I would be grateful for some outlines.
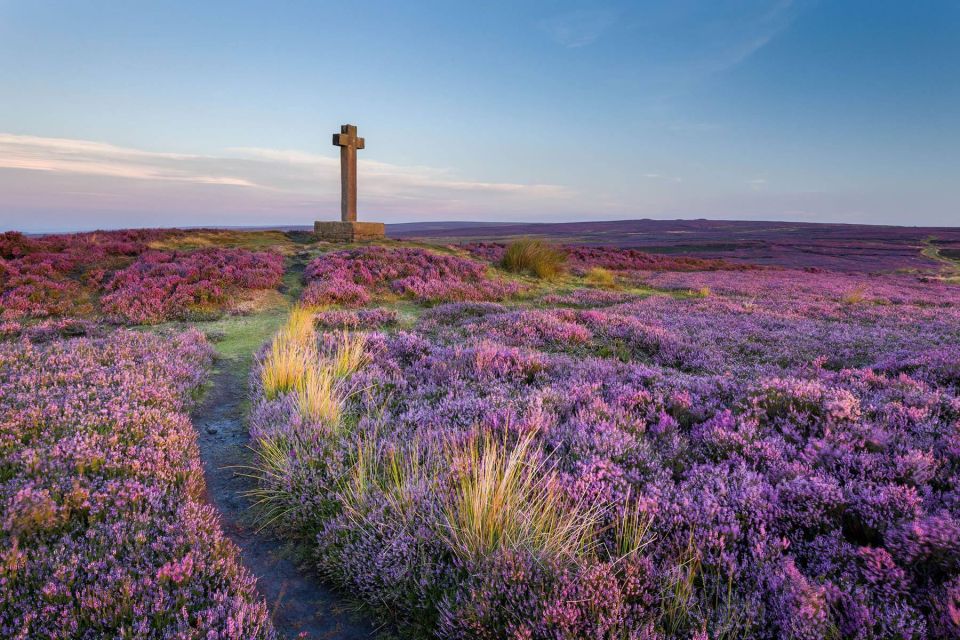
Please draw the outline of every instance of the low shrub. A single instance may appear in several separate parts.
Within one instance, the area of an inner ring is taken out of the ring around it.
[[[0,450],[0,636],[6,638],[236,638],[268,640],[275,638],[264,601],[258,596],[254,577],[242,566],[237,549],[221,532],[216,511],[206,503],[194,429],[186,414],[192,394],[203,381],[212,353],[198,331],[168,338],[120,330],[102,339],[77,338],[36,345],[26,342],[0,344],[0,412],[3,424]]]
[[[375,329],[383,326],[396,324],[399,315],[394,309],[374,308],[376,309],[350,310],[336,310],[319,312],[316,316],[316,324],[322,327],[346,329]]]
[[[143,254],[129,267],[116,273],[106,285],[107,294],[101,300],[104,311],[114,321],[127,323],[152,324],[175,319],[194,319],[198,317],[214,317],[220,314],[230,297],[245,289],[270,289],[279,285],[283,272],[283,256],[269,252],[252,252],[241,249],[203,249],[187,253],[152,251]]]
[[[16,232],[0,233],[0,319],[38,318],[71,314],[89,314],[94,312],[90,302],[107,274],[128,265],[133,258],[147,250],[149,241],[183,232],[173,230],[128,230],[120,231],[28,237]]]
[[[364,306],[375,296],[388,297],[402,296],[428,303],[466,301],[499,300],[519,292],[522,288],[516,283],[488,277],[486,265],[461,257],[412,248],[389,248],[374,246],[365,248],[331,252],[316,259],[308,265],[305,274],[308,285],[301,298],[302,303],[313,305],[338,304],[346,306]]]

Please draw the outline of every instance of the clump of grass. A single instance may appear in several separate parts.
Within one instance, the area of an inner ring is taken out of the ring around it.
[[[700,296],[705,298],[710,296],[712,292],[709,286],[703,286],[697,291]]]
[[[584,275],[585,280],[592,285],[607,288],[612,288],[616,286],[616,278],[613,272],[607,269],[600,267],[591,267]]]
[[[841,299],[843,303],[853,305],[858,304],[864,301],[866,297],[866,291],[864,287],[858,287],[844,294]]]
[[[315,344],[316,336],[313,326],[313,313],[301,307],[295,307],[291,312],[285,325],[274,338],[261,370],[261,382],[267,399],[275,399],[277,395],[301,389],[306,381],[307,372],[317,357]]]
[[[240,467],[248,472],[241,474],[258,480],[258,488],[245,492],[246,496],[253,498],[256,518],[261,529],[268,527],[275,522],[285,518],[295,510],[287,484],[292,474],[290,468],[294,450],[298,448],[297,443],[289,438],[278,435],[259,440],[255,449],[256,461],[252,467]]]
[[[330,354],[316,355],[308,365],[303,377],[302,384],[296,387],[298,409],[304,418],[334,426],[340,423],[344,403],[350,394],[342,382],[368,362],[365,334],[343,331],[338,335],[335,348]]]
[[[702,560],[692,533],[687,545],[680,553],[674,566],[667,576],[661,595],[661,607],[659,624],[660,628],[670,636],[676,636],[680,630],[689,627],[693,611],[692,606],[697,582],[702,570]]]
[[[342,413],[342,404],[343,400],[339,391],[337,381],[330,367],[320,366],[311,366],[306,369],[302,384],[296,388],[297,407],[303,417],[309,420],[334,425],[339,423]]]
[[[542,279],[553,279],[561,275],[565,272],[567,256],[563,251],[549,244],[537,239],[519,239],[507,246],[501,265],[505,270],[515,273],[528,273]]]
[[[339,380],[345,378],[363,367],[369,361],[369,356],[366,351],[366,335],[362,333],[352,333],[344,331],[339,334],[336,349],[329,359],[329,363],[334,377]]]
[[[575,558],[584,554],[594,543],[600,508],[583,508],[566,504],[556,487],[555,474],[547,468],[545,458],[534,456],[532,436],[523,437],[513,446],[489,436],[472,438],[464,446],[449,453],[449,465],[462,470],[456,479],[452,495],[444,506],[444,535],[452,551],[464,559],[479,559],[501,548],[522,549],[549,557]]]
[[[283,393],[288,393],[302,387],[312,357],[311,350],[286,338],[281,334],[274,338],[261,370],[261,380],[265,396],[271,400]]]
[[[291,309],[285,326],[283,329],[287,338],[296,343],[305,345],[314,343],[316,335],[314,327],[314,311],[298,305]]]
[[[636,500],[631,503],[628,494],[628,505],[614,524],[614,538],[617,552],[620,558],[624,558],[634,555],[648,545],[653,540],[650,531],[652,523],[652,517],[650,513],[643,509],[640,501]]]
[[[344,513],[359,525],[365,525],[364,512],[368,496],[376,491],[390,506],[392,512],[406,518],[414,516],[415,502],[412,496],[416,486],[432,477],[427,468],[431,450],[416,438],[401,450],[385,445],[377,429],[357,436],[352,464],[342,478],[339,487],[340,500]]]
[[[367,497],[378,484],[377,473],[378,469],[379,441],[376,432],[357,436],[352,464],[340,480],[339,485],[340,501],[345,513],[360,525],[364,522],[362,510]]]

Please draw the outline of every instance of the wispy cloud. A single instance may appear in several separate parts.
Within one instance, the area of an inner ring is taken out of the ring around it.
[[[306,209],[335,216],[339,195],[339,158],[299,150],[232,148],[213,155],[184,154],[137,149],[93,141],[7,134],[0,134],[0,219],[24,210],[72,210],[109,209],[150,212],[161,210],[203,212],[213,216],[230,212],[273,211],[275,216],[300,217]],[[447,169],[421,166],[405,166],[370,160],[358,160],[362,209],[387,218],[403,214],[462,216],[473,212],[477,218],[488,210],[529,211],[555,209],[576,195],[571,189],[559,185],[500,182],[466,179]],[[259,221],[267,225],[277,219]]]
[[[256,186],[245,178],[218,173],[216,165],[217,158],[194,155],[152,152],[120,147],[104,143],[81,140],[5,134],[0,134],[0,168],[106,176],[123,178],[188,182],[202,184],[219,184],[239,186]]]
[[[743,3],[739,11],[705,22],[703,34],[704,41],[714,43],[709,55],[701,60],[701,64],[707,71],[720,71],[732,68],[742,63],[772,42],[791,25],[804,7],[811,0],[750,0]]]
[[[713,0],[691,0],[683,2],[645,3],[643,7],[625,12],[620,21],[624,34],[629,34],[631,45],[647,57],[638,72],[655,86],[666,87],[667,95],[671,86],[683,85],[709,75],[729,70],[741,64],[772,43],[791,26],[806,9],[818,0],[740,0],[732,3]],[[717,124],[678,123],[677,129],[692,130],[703,128],[714,128]]]
[[[659,173],[644,173],[641,177],[652,180],[660,180],[678,183],[682,182],[682,178],[676,176],[672,176],[666,175]]]
[[[556,43],[567,48],[576,48],[585,46],[594,42],[608,29],[616,22],[616,13],[611,10],[592,10],[576,10],[557,15],[540,21],[538,26]]]

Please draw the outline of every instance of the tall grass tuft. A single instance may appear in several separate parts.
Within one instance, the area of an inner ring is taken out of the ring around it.
[[[612,288],[616,286],[616,279],[614,273],[607,269],[600,267],[591,267],[584,275],[585,280],[592,285],[607,288]]]
[[[315,352],[310,348],[292,341],[281,333],[275,337],[261,369],[261,380],[265,395],[267,399],[273,399],[283,393],[288,393],[302,387],[308,369]]]
[[[392,512],[405,519],[413,517],[416,506],[412,494],[421,483],[434,481],[435,475],[427,469],[431,448],[415,438],[400,450],[385,444],[376,428],[357,437],[351,465],[341,478],[338,488],[343,512],[360,526],[365,526],[364,513],[368,496],[375,491],[387,502]]]
[[[313,312],[297,305],[291,310],[286,323],[275,336],[261,368],[261,382],[267,399],[275,399],[277,395],[301,389],[306,379],[307,372],[317,357]]]
[[[453,488],[452,495],[444,506],[444,535],[452,551],[465,559],[479,559],[501,548],[523,549],[549,557],[578,558],[594,545],[600,509],[567,505],[556,487],[555,474],[547,468],[545,459],[534,455],[532,436],[523,437],[513,446],[489,436],[472,438],[463,446],[447,453],[450,466],[461,470]]]
[[[339,334],[336,349],[329,359],[329,365],[335,378],[339,380],[352,374],[364,366],[369,361],[369,356],[366,351],[367,340],[365,334],[344,331]]]
[[[637,500],[631,501],[628,494],[627,505],[614,524],[614,537],[616,545],[616,551],[622,559],[635,554],[652,542],[651,530],[652,516],[649,512],[643,509],[641,502]]]
[[[855,305],[859,304],[865,300],[867,292],[865,287],[859,286],[852,290],[845,293],[841,298],[842,302],[849,305]]]
[[[670,637],[676,637],[679,631],[689,627],[694,612],[693,608],[696,585],[702,571],[702,560],[692,533],[686,547],[680,553],[674,565],[667,575],[660,597],[661,602],[658,626]]]
[[[276,522],[285,518],[295,510],[295,499],[290,493],[288,484],[292,475],[290,467],[294,450],[298,448],[294,441],[281,435],[260,439],[253,450],[257,458],[251,467],[239,467],[244,470],[241,475],[257,479],[257,487],[243,493],[248,497],[253,499],[254,515],[261,529],[266,528]]]
[[[287,322],[283,329],[287,338],[293,342],[303,345],[312,345],[316,337],[314,326],[315,319],[315,315],[314,311],[299,305],[291,309]]]
[[[310,420],[324,423],[335,427],[340,424],[344,404],[353,391],[347,388],[344,380],[367,363],[366,338],[364,334],[344,331],[337,335],[336,345],[331,353],[315,356],[305,371],[301,385],[296,388],[298,409],[303,417]]]
[[[331,425],[339,424],[343,408],[342,404],[344,400],[340,392],[337,378],[334,376],[332,368],[321,364],[308,367],[304,375],[302,384],[296,388],[297,407],[301,414],[306,419]]]
[[[517,240],[507,246],[501,265],[505,270],[515,273],[528,273],[542,279],[553,279],[561,275],[565,272],[567,256],[563,251],[541,240],[525,238]]]

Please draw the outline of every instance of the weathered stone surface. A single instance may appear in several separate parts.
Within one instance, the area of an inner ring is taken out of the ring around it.
[[[341,133],[332,135],[333,144],[340,147],[341,155],[341,221],[315,221],[315,235],[321,240],[333,242],[359,242],[377,240],[385,238],[385,228],[383,223],[367,222],[357,222],[356,204],[357,200],[357,173],[356,150],[365,148],[365,140],[357,136],[357,126],[347,124],[341,126]]]
[[[331,242],[358,242],[379,240],[385,238],[385,224],[376,222],[336,221],[316,221],[314,231],[318,239]]]
[[[332,141],[334,146],[340,146],[341,166],[341,219],[345,222],[356,221],[357,217],[356,207],[357,203],[357,166],[356,151],[365,149],[365,140],[357,136],[357,127],[353,125],[341,125],[341,134],[333,134]]]

